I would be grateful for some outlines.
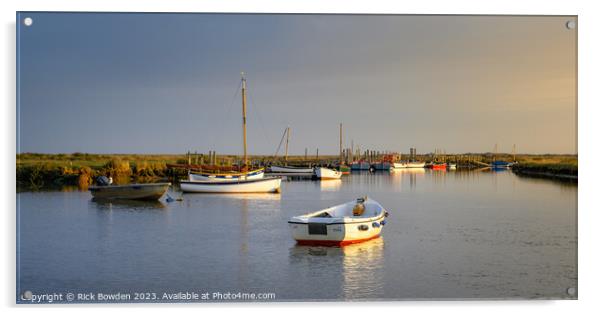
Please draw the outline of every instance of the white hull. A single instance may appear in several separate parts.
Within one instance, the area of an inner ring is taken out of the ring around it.
[[[318,179],[340,179],[342,174],[340,171],[335,170],[327,168],[326,168],[319,167],[315,169],[315,173]]]
[[[425,162],[408,162],[407,164],[407,168],[424,168],[425,166]]]
[[[360,242],[376,238],[381,235],[380,234],[385,222],[386,212],[384,208],[377,202],[367,198],[364,203],[365,210],[363,214],[358,216],[353,216],[353,209],[357,202],[355,201],[350,202],[315,212],[291,218],[288,223],[291,230],[292,236],[298,243],[303,244],[342,245]],[[317,216],[325,213],[329,214],[329,217]]]
[[[276,173],[313,173],[314,169],[312,168],[302,168],[283,166],[271,166],[269,171]]]
[[[264,178],[262,179],[234,181],[181,181],[180,186],[182,191],[188,193],[276,193],[280,192],[281,178]]]
[[[448,167],[450,170],[456,170],[456,164],[449,164]]]
[[[392,165],[392,168],[397,169],[408,168],[408,164],[406,163],[398,163],[394,162]]]
[[[219,182],[230,181],[249,180],[260,179],[264,178],[264,170],[257,170],[245,173],[231,174],[222,174],[200,173],[189,173],[189,181],[214,181]]]

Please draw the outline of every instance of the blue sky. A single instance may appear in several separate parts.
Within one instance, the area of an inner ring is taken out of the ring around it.
[[[338,153],[338,123],[344,124],[346,146],[352,141],[363,148],[408,152],[410,147],[417,147],[419,152],[429,152],[437,148],[452,152],[491,152],[497,142],[500,151],[510,151],[514,143],[521,153],[576,153],[576,30],[568,30],[564,24],[575,17],[294,15],[19,13],[18,20],[31,16],[32,26],[18,25],[19,97],[19,152],[168,153],[215,150],[219,153],[241,153],[240,93],[235,94],[243,70],[247,75],[249,90],[249,148],[251,154],[273,154],[285,127],[291,126],[290,153],[302,154],[307,147],[309,152]]]

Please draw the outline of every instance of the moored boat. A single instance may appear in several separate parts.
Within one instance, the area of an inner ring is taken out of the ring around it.
[[[493,161],[491,164],[491,168],[496,169],[506,169],[510,167],[511,165],[511,163],[505,161],[497,160],[498,161]]]
[[[317,178],[326,180],[327,179],[340,179],[342,175],[340,171],[332,169],[321,167],[316,167],[315,170],[315,174]]]
[[[431,168],[434,170],[446,170],[447,168],[447,164],[445,163],[433,163]]]
[[[140,200],[158,200],[163,196],[168,189],[171,183],[147,183],[145,184],[112,185],[89,186],[89,190],[95,199],[117,199]]]
[[[392,164],[392,163],[385,161],[381,161],[383,162],[374,163],[371,167],[375,170],[388,170],[391,168]]]
[[[312,168],[305,167],[285,166],[274,166],[274,165],[270,167],[270,171],[274,173],[313,173],[314,169]]]
[[[303,215],[293,217],[288,221],[292,236],[299,244],[309,244],[333,246],[341,246],[364,241],[379,237],[383,227],[386,223],[385,218],[388,214],[386,210],[376,201],[367,197],[363,197],[353,201]]]
[[[408,167],[408,163],[404,162],[395,162],[392,164],[392,168],[395,169],[409,168]]]
[[[186,193],[280,193],[281,178],[277,177],[263,177],[265,178],[250,180],[228,181],[181,181],[180,186],[181,190]]]
[[[237,173],[221,173],[199,172],[189,172],[189,181],[237,181],[247,179],[247,180],[260,179],[264,177],[264,169],[258,169],[247,172]]]
[[[349,166],[342,164],[343,165],[339,165],[338,169],[343,175],[350,174],[350,172],[351,170]]]
[[[351,170],[369,170],[370,168],[370,163],[366,161],[361,160],[359,161],[355,161],[351,163]]]
[[[240,175],[238,179],[232,180],[210,181],[181,181],[180,186],[183,192],[194,193],[280,193],[281,178],[273,177],[263,177],[263,168],[255,175],[259,178],[255,179],[250,179],[244,174]],[[249,167],[247,151],[246,106],[246,80],[243,72],[241,77],[242,112],[243,160],[240,166],[244,170]]]
[[[451,163],[449,164],[448,165],[448,169],[451,170],[456,170],[456,165],[455,163]]]
[[[408,162],[407,164],[407,168],[424,168],[426,163],[425,162],[421,162],[416,161],[412,162]]]

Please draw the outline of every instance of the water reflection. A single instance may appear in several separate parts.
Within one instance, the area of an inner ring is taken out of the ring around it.
[[[276,292],[281,300],[322,300],[403,298],[467,298],[566,297],[566,288],[577,284],[577,244],[576,221],[577,185],[567,185],[543,179],[518,177],[511,172],[496,173],[459,170],[455,172],[442,173],[425,170],[393,172],[356,172],[344,177],[336,191],[322,191],[322,183],[315,181],[288,181],[282,183],[282,194],[185,194],[182,201],[166,202],[120,201],[92,201],[90,192],[30,192],[17,194],[20,238],[19,287],[41,292],[79,288],[86,291],[188,290],[201,288],[224,292],[239,289]],[[295,246],[287,222],[290,217],[341,203],[366,194],[372,196],[396,214],[388,219],[383,238],[342,248]],[[181,197],[178,190],[168,193],[175,198]],[[408,185],[417,185],[417,190],[408,190]]]
[[[342,182],[342,180],[340,179],[333,179],[331,180],[319,181],[320,183],[320,190],[323,191],[337,191],[340,189]]]
[[[425,173],[426,173],[426,169],[422,168],[406,168],[404,169],[391,169],[391,175],[393,179],[399,179],[393,183],[400,183],[408,179],[410,187],[412,189],[416,188],[418,178],[424,177]]]
[[[329,271],[331,274],[333,269],[340,269],[341,279],[342,298],[347,299],[354,299],[372,297],[382,297],[384,294],[383,283],[384,285],[384,273],[383,266],[384,258],[383,254],[384,250],[384,239],[380,237],[366,242],[339,247],[310,246],[294,245],[289,252],[289,257],[291,264],[301,266],[305,269],[317,271]]]
[[[193,196],[212,198],[216,198],[236,200],[252,200],[275,201],[281,201],[281,194],[267,193],[235,193],[233,194],[193,194]],[[187,195],[188,198],[192,195]]]
[[[90,204],[94,206],[99,210],[112,211],[116,210],[133,211],[156,210],[162,210],[166,208],[166,206],[163,202],[159,201],[128,200],[116,200],[98,199],[94,198],[90,200]]]

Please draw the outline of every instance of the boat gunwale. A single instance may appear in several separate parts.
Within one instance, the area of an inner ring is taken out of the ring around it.
[[[363,203],[370,202],[377,205],[376,206],[380,208],[380,212],[377,215],[369,217],[357,217],[347,216],[339,217],[321,218],[315,217],[315,215],[332,210],[338,207],[343,207],[347,205],[355,204],[357,202],[352,201],[337,205],[333,206],[320,210],[293,217],[287,222],[290,224],[310,224],[309,219],[324,219],[322,220],[330,219],[330,222],[322,221],[315,221],[311,223],[319,223],[328,225],[341,224],[353,224],[358,223],[373,222],[382,219],[386,217],[387,210],[379,203],[373,199],[367,198]],[[303,219],[307,220],[307,222],[302,222]]]
[[[257,179],[248,179],[228,181],[180,181],[180,184],[184,184],[205,185],[228,185],[245,184],[265,181],[278,180],[282,180],[282,178],[280,177],[263,177],[265,178]]]
[[[192,172],[191,170],[190,174],[202,176],[206,176],[208,177],[213,176],[217,177],[222,176],[249,176],[256,175],[262,172],[266,173],[265,172],[265,168],[259,168],[261,169],[256,169],[246,172],[242,172],[222,173],[200,172]]]
[[[172,185],[171,182],[162,182],[160,183],[142,183],[132,184],[118,185],[94,186],[89,186],[88,188],[89,190],[108,189],[108,188],[113,189],[126,188],[143,187],[166,186],[168,187]]]
[[[270,168],[275,167],[279,168],[296,169],[314,169],[314,167],[310,167],[296,166],[286,166],[272,165],[274,166],[270,166]]]
[[[384,214],[385,210],[379,217],[359,218],[356,220],[351,217],[337,217],[333,219],[337,220],[341,220],[349,219],[352,221],[334,222],[297,222],[289,220],[288,223],[291,224],[302,224],[307,225],[311,223],[315,223],[328,225],[347,224],[355,224],[373,222],[382,219],[386,217]]]

